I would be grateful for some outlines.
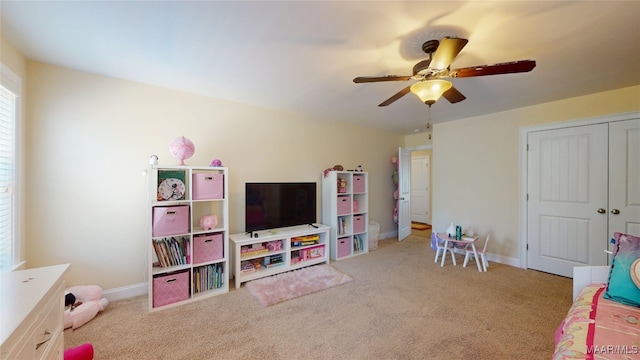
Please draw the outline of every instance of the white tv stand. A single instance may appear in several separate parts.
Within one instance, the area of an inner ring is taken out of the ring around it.
[[[329,263],[329,235],[330,227],[320,224],[313,224],[266,230],[252,232],[253,237],[248,233],[230,234],[232,250],[231,254],[236,288],[240,288],[241,283],[321,263]],[[317,235],[317,240],[309,240],[309,244],[300,245],[296,243],[297,238]],[[271,260],[281,258],[281,261],[271,264]],[[279,242],[281,246],[277,247]]]

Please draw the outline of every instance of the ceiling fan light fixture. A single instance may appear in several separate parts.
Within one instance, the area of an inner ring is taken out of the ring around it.
[[[434,104],[442,95],[445,92],[451,88],[452,86],[451,82],[445,80],[437,79],[432,80],[424,81],[413,84],[410,88],[411,92],[420,98],[421,101],[430,106]]]

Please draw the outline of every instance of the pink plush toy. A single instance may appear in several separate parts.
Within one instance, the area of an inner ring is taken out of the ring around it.
[[[92,360],[94,357],[94,351],[93,347],[91,343],[85,343],[77,347],[64,350],[64,360]]]
[[[217,215],[206,215],[202,216],[199,223],[201,228],[205,230],[210,230],[215,228],[218,224],[218,220]]]
[[[103,311],[108,304],[108,300],[102,296],[102,288],[96,285],[85,285],[81,286],[76,286],[66,289],[65,294],[66,298],[69,298],[68,294],[72,294],[75,298],[74,305],[67,307],[64,312],[64,329],[71,328],[75,329],[83,325],[96,316],[98,312]]]

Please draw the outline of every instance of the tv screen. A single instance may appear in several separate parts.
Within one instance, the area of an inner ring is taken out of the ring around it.
[[[307,182],[297,183],[268,183],[246,183],[245,194],[245,231],[247,232],[316,223],[316,183]]]

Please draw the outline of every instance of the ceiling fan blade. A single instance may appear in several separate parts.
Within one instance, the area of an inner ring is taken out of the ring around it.
[[[406,81],[411,79],[411,76],[406,76],[386,75],[388,76],[374,77],[357,77],[353,79],[354,84],[355,83],[366,83],[373,82],[394,81]]]
[[[466,98],[463,94],[459,92],[456,88],[452,86],[451,88],[443,93],[442,96],[446,99],[451,103],[456,103],[465,100]]]
[[[430,65],[431,69],[438,70],[443,70],[448,68],[453,60],[460,52],[464,46],[468,43],[467,39],[445,37],[441,40],[439,45],[434,54]]]
[[[522,60],[518,61],[489,65],[485,65],[456,69],[455,69],[450,72],[449,76],[453,78],[472,77],[489,75],[493,75],[513,73],[528,72],[535,68],[536,64],[535,60]]]
[[[405,95],[410,92],[410,87],[412,86],[407,86],[407,87],[403,89],[386,100],[378,105],[380,107],[387,106],[399,99]]]

